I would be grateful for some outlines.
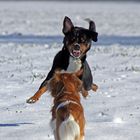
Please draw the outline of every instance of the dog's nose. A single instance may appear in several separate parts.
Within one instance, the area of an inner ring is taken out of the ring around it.
[[[80,50],[80,44],[76,43],[75,45],[74,43],[74,49],[76,50]]]

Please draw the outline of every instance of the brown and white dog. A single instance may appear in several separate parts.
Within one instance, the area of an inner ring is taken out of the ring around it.
[[[68,73],[55,73],[53,77],[53,78],[50,79],[48,83],[51,94],[54,98],[54,104],[52,108],[52,118],[51,122],[55,138],[55,140],[84,140],[84,130],[85,124],[84,111],[80,101],[80,95],[79,91],[81,91],[82,83],[82,82],[76,75],[78,74]]]

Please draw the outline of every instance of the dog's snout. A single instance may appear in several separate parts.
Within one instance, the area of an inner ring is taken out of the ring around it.
[[[80,50],[80,46],[77,42],[75,45],[74,43],[74,49],[76,50]]]

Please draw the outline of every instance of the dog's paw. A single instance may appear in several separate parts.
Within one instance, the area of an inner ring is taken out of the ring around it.
[[[88,92],[84,92],[83,94],[82,92],[82,96],[85,98],[87,98],[88,94]]]
[[[27,100],[26,99],[26,103],[32,104],[36,102],[38,99],[33,96],[34,97],[32,97]]]
[[[98,88],[99,87],[95,84],[92,84],[92,87],[91,87],[93,91],[95,91],[96,92]]]
[[[86,98],[87,98],[88,94],[88,91],[87,91],[83,88],[81,92],[83,97]]]

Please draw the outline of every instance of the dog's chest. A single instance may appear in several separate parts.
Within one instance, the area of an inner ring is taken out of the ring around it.
[[[82,65],[82,64],[81,60],[76,58],[70,57],[69,62],[69,64],[67,70],[69,72],[75,72],[81,69]]]

